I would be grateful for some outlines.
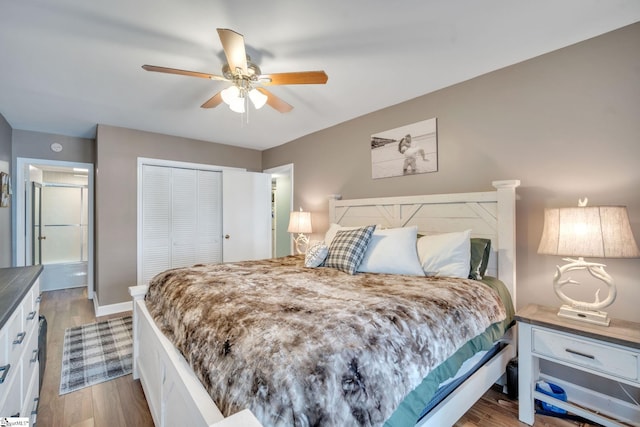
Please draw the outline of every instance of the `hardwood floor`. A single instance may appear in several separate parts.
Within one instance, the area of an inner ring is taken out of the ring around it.
[[[43,292],[40,311],[48,320],[47,363],[41,391],[37,422],[38,427],[152,427],[153,423],[140,382],[129,375],[76,391],[62,396],[58,395],[59,389],[62,350],[64,332],[66,328],[124,315],[122,313],[96,319],[92,301],[87,299],[85,287],[66,290]],[[525,423],[519,423],[517,415],[517,402],[512,401],[498,390],[491,389],[454,425],[458,427],[526,427]],[[536,416],[535,427],[562,427],[589,426],[589,424],[581,424],[550,417]]]
[[[62,359],[63,338],[65,329],[71,327],[106,319],[110,317],[121,317],[122,313],[116,315],[96,318],[94,313],[93,302],[87,299],[86,288],[75,288],[66,290],[43,292],[40,309],[40,313],[46,317],[48,325],[47,344],[47,362],[40,397],[37,421],[38,427],[140,427],[153,426],[153,422],[139,381],[135,381],[129,375],[79,390],[59,397],[60,374]]]

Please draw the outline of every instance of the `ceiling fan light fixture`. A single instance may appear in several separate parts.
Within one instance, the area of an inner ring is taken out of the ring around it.
[[[251,100],[253,104],[256,109],[259,109],[263,107],[267,101],[268,97],[264,94],[254,88],[249,91],[249,97]]]
[[[241,97],[238,97],[229,104],[229,108],[233,111],[240,114],[245,113],[245,98]]]
[[[234,102],[239,99],[241,99],[240,96],[240,91],[238,87],[234,85],[232,85],[225,89],[220,92],[220,94],[223,100],[226,104],[231,106],[233,102]]]
[[[243,113],[248,109],[249,99],[257,110],[266,104],[280,113],[289,113],[294,107],[263,87],[254,87],[254,85],[291,85],[326,84],[328,77],[324,71],[310,71],[263,74],[259,66],[253,62],[247,54],[243,35],[229,29],[219,28],[217,30],[223,48],[227,63],[222,65],[222,75],[213,74],[145,64],[142,68],[148,71],[195,77],[212,80],[229,82],[230,86],[218,92],[201,105],[201,108],[214,108],[223,103],[227,104],[234,112]]]

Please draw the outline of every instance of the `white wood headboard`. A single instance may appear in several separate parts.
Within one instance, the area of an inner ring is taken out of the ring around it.
[[[515,190],[520,184],[520,180],[492,181],[495,191],[394,197],[343,200],[329,199],[329,222],[347,226],[376,224],[386,227],[400,227],[417,225],[420,234],[433,234],[471,229],[473,237],[491,238],[492,250],[488,268],[488,275],[498,277],[509,288],[515,308],[516,298],[515,243],[515,207],[516,195]]]

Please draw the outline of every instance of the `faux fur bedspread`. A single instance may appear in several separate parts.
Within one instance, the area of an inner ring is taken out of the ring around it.
[[[151,281],[145,303],[160,328],[182,353],[225,416],[248,407],[265,426],[375,426],[383,424],[405,396],[421,382],[424,377],[468,340],[483,332],[489,325],[505,318],[505,309],[496,293],[486,285],[472,280],[419,278],[399,275],[357,274],[352,276],[330,268],[306,269],[301,256],[175,269],[160,274]]]

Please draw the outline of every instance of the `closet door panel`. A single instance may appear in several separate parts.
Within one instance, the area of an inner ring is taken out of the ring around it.
[[[144,165],[142,173],[142,255],[142,280],[145,285],[156,273],[170,268],[171,241],[170,237],[171,223],[171,168]]]
[[[172,183],[171,200],[172,211],[171,234],[172,243],[171,248],[171,267],[175,268],[193,265],[196,257],[196,249],[194,243],[196,239],[197,225],[197,211],[196,209],[198,201],[197,180],[198,171],[191,169],[182,169],[174,168],[172,171]]]
[[[214,171],[198,171],[197,224],[197,232],[194,240],[196,243],[195,263],[222,263],[222,173]]]
[[[229,171],[223,171],[223,258],[225,262],[271,258],[271,175],[262,173]]]
[[[139,271],[140,284],[146,284],[157,274],[167,269],[193,265],[199,263],[212,263],[269,258],[271,254],[271,178],[270,174],[234,171],[210,171],[163,166],[143,165],[141,187],[141,245]]]

